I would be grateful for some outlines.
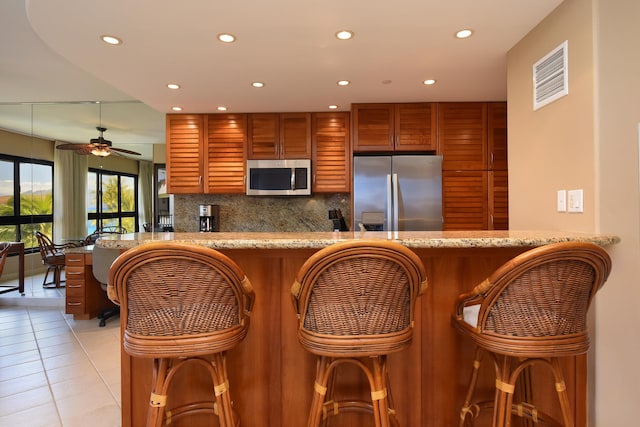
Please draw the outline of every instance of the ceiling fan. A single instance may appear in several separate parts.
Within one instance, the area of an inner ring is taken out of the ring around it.
[[[114,154],[120,156],[124,154],[135,155],[142,155],[139,153],[125,149],[112,147],[112,142],[103,138],[103,134],[107,129],[103,127],[99,126],[95,128],[100,132],[100,136],[97,138],[92,138],[89,144],[83,144],[69,143],[56,146],[57,149],[69,150],[73,150],[78,154],[86,155],[91,154],[101,157],[105,157]]]

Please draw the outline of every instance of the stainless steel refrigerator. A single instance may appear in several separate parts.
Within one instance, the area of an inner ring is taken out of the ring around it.
[[[392,156],[354,156],[353,164],[354,178],[353,231],[363,229],[374,231],[409,231],[442,230],[442,157],[433,155],[394,155]]]

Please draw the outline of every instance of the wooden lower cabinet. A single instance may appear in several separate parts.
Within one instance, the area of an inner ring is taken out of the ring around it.
[[[291,303],[290,288],[296,273],[302,264],[316,250],[310,249],[239,249],[223,251],[240,265],[251,281],[256,294],[248,336],[238,347],[228,353],[231,395],[243,426],[282,427],[298,427],[306,425],[306,419],[312,396],[316,359],[302,348],[297,339],[297,320]],[[418,248],[414,250],[424,262],[429,280],[429,287],[417,302],[413,343],[407,350],[389,356],[388,365],[394,402],[400,425],[407,427],[441,427],[458,425],[459,410],[463,400],[474,357],[473,345],[453,330],[450,323],[455,296],[469,290],[507,260],[529,248]],[[131,358],[122,350],[122,423],[123,427],[145,425],[151,381],[151,360]],[[575,411],[576,427],[586,427],[586,356],[566,360],[565,373],[570,402]],[[207,377],[195,368],[188,368],[179,372],[169,392],[168,404],[183,403],[189,399],[213,398]],[[552,377],[533,370],[532,375],[536,398],[541,408],[550,408],[551,413],[558,414]],[[373,424],[368,415],[348,414],[330,425],[358,427]],[[493,395],[494,383],[490,366],[480,378],[479,393],[489,398]],[[340,373],[341,384],[350,384],[353,390],[365,393],[365,388],[359,385],[362,379],[347,368]],[[176,420],[175,426],[219,425],[213,419],[197,416],[190,419]],[[490,426],[489,419],[483,418],[476,426]]]
[[[108,298],[105,291],[101,288],[100,284],[93,275],[92,268],[92,253],[70,253],[65,255],[65,277],[66,281],[65,290],[65,314],[73,314],[75,320],[87,320],[95,317],[103,310],[115,306]]]

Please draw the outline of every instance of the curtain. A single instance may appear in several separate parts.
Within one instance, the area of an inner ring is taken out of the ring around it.
[[[60,150],[54,149],[54,209],[53,240],[58,243],[70,240],[82,240],[87,234],[87,220],[88,216],[86,199],[88,172],[88,160],[86,155],[80,155],[71,150]]]
[[[142,229],[143,224],[147,223],[151,224],[153,216],[152,208],[153,192],[153,163],[148,161],[139,161],[138,182],[138,202],[140,231],[144,231]]]

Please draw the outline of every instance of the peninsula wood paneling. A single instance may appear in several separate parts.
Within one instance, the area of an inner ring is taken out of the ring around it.
[[[245,175],[246,161],[245,148],[247,140],[247,114],[211,114],[206,116],[206,140],[205,145],[206,149],[205,164],[206,177],[205,184],[205,192],[214,194],[235,193],[245,193]]]
[[[222,251],[238,263],[248,276],[256,293],[248,335],[238,347],[228,353],[230,391],[243,426],[282,427],[299,427],[305,425],[312,397],[316,358],[302,348],[297,337],[297,319],[291,303],[290,289],[298,269],[315,249],[239,249]],[[413,343],[408,349],[389,355],[388,365],[394,402],[400,425],[408,427],[456,426],[471,370],[474,354],[472,344],[451,327],[450,321],[456,296],[471,289],[507,260],[527,249],[522,247],[508,248],[418,248],[414,249],[425,265],[429,282],[428,289],[417,301]],[[122,351],[122,401],[123,427],[144,425],[151,383],[151,360],[130,357]],[[567,389],[575,412],[576,427],[585,427],[586,401],[586,356],[569,359],[564,363]],[[187,367],[177,375],[175,384],[169,390],[169,403],[185,402],[189,398],[213,398],[211,386],[197,369]],[[553,381],[533,369],[533,376],[539,405],[557,415]],[[356,376],[348,369],[341,372],[340,381],[354,391],[364,393],[363,378]],[[332,425],[359,427],[373,424],[369,415],[348,415]],[[480,394],[491,397],[495,386],[490,365],[478,384]],[[197,418],[175,420],[175,427],[208,425],[217,426],[217,422]],[[482,427],[491,425],[486,419],[475,426]]]
[[[326,192],[331,193],[350,192],[351,182],[351,173],[350,126],[350,114],[346,112],[329,112],[325,113],[312,113],[312,152],[313,192]]]
[[[203,165],[204,139],[204,119],[202,115],[188,115],[166,115],[166,158],[167,192],[171,194],[193,194],[203,192]]]

